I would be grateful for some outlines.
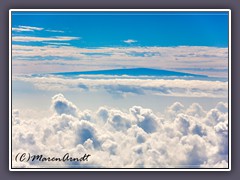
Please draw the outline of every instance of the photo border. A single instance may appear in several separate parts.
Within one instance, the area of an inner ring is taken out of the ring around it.
[[[10,9],[9,12],[9,171],[231,171],[231,9]],[[228,168],[13,168],[12,165],[12,12],[72,12],[70,11],[77,12],[104,12],[102,11],[111,12],[228,12],[228,70]]]

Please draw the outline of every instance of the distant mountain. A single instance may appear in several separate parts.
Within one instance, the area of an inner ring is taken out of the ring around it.
[[[209,76],[193,74],[180,72],[165,70],[156,69],[144,68],[132,68],[130,69],[117,69],[105,70],[89,71],[71,72],[65,72],[53,73],[51,74],[58,75],[68,76],[87,75],[116,75],[120,76],[124,75],[133,76],[187,76],[204,78]]]

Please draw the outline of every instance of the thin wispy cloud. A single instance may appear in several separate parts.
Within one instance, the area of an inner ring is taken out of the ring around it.
[[[79,37],[63,36],[61,36],[47,37],[43,37],[29,36],[14,36],[13,38],[12,36],[12,41],[15,42],[34,42],[49,41],[66,41],[77,40],[81,38]]]
[[[12,31],[20,32],[29,31],[41,31],[45,28],[38,27],[28,26],[20,26],[12,28]]]
[[[34,31],[32,29],[20,28],[12,28],[12,31],[20,32],[29,31]]]
[[[64,31],[60,30],[46,30],[44,31],[51,32],[64,33]]]
[[[131,39],[129,39],[127,40],[122,41],[128,44],[135,43],[138,41]]]
[[[42,42],[45,44],[51,45],[64,46],[68,46],[71,44],[69,43],[55,42]]]
[[[46,29],[42,27],[26,26],[19,25],[18,27],[14,27],[13,26],[12,31],[19,32],[27,32],[40,31],[53,32],[60,33],[64,33],[64,31],[60,30],[58,30]]]
[[[44,29],[45,28],[40,27],[26,26],[18,26],[21,28],[30,29],[40,31]]]

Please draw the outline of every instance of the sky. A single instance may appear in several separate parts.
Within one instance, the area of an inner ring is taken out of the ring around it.
[[[134,43],[138,46],[205,46],[228,47],[228,14],[225,12],[217,12],[213,13],[203,12],[188,12],[168,13],[164,12],[138,13],[117,12],[113,13],[99,13],[59,12],[52,13],[31,12],[14,12],[13,15],[12,27],[25,26],[30,26],[44,28],[43,30],[37,31],[22,31],[21,35],[46,37],[53,36],[70,36],[79,38],[69,43],[77,47],[100,47],[105,46],[109,47],[120,46],[126,46]],[[53,30],[58,31],[59,32],[50,32]],[[18,35],[15,31],[14,34]]]
[[[228,12],[150,12],[146,13],[136,12],[13,12],[12,17],[13,73],[23,73],[77,71],[140,67],[145,67],[161,69],[167,69],[213,76],[226,76],[228,67]]]
[[[228,12],[222,12],[86,12],[13,12],[12,17],[12,156],[15,160],[15,155],[22,152],[28,152],[32,154],[43,154],[49,156],[60,157],[67,152],[74,156],[79,156],[79,153],[91,153],[91,158],[86,163],[78,162],[12,162],[14,167],[64,167],[69,168],[76,167],[159,168],[228,168],[228,97],[229,90],[228,77]],[[92,75],[87,73],[76,76],[62,76],[54,72],[94,71],[112,69],[125,69],[127,68],[150,68],[205,75],[209,76],[202,78],[183,76],[164,77],[139,74],[135,76],[130,75],[96,74]]]

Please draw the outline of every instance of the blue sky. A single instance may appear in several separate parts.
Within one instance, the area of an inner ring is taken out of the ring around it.
[[[56,32],[41,31],[13,33],[17,35],[39,36],[43,37],[47,36],[64,35],[79,37],[81,39],[70,42],[72,45],[82,47],[116,46],[126,46],[130,44],[124,42],[124,40],[131,39],[135,40],[136,42],[130,45],[142,46],[177,46],[181,45],[192,46],[207,46],[228,47],[228,12],[185,12],[171,13],[167,12],[135,13],[119,12],[109,13],[91,13],[67,12],[63,13],[57,12],[13,12],[12,27],[25,26],[41,27],[45,29],[64,31],[64,33]]]
[[[227,76],[228,60],[228,12],[12,12],[12,29],[13,73],[59,72],[68,71],[81,71],[129,68],[152,68],[181,71],[183,72],[225,77]]]

